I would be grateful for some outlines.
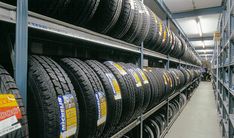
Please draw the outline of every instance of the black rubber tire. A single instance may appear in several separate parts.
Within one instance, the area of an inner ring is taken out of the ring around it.
[[[52,137],[60,137],[60,109],[58,99],[59,96],[64,96],[68,94],[73,96],[75,106],[76,110],[77,120],[77,129],[75,135],[71,137],[77,137],[79,129],[79,110],[75,92],[70,80],[62,68],[50,58],[42,56],[31,56],[29,59],[28,96],[28,108],[28,113],[30,137],[36,138],[47,137],[47,138]]]
[[[117,22],[114,26],[109,32],[108,34],[113,37],[120,39],[125,35],[130,28],[134,18],[134,4],[133,0],[122,0],[122,5],[123,5],[122,7],[120,16]]]
[[[143,112],[145,112],[149,105],[151,97],[151,88],[150,83],[148,78],[144,72],[144,71],[140,69],[140,68],[135,65],[131,63],[127,65],[131,66],[135,71],[136,71],[141,80],[142,86],[142,90],[144,94],[144,100],[142,108]]]
[[[24,107],[22,98],[18,89],[16,85],[14,80],[6,70],[0,65],[0,94],[13,94],[15,98],[21,112],[21,114],[22,118],[17,121],[21,124],[21,128],[18,129],[2,136],[2,138],[28,138],[29,136],[28,125],[27,114]]]
[[[99,4],[100,0],[82,0],[74,1],[76,0],[72,0],[68,1],[64,1],[63,4],[64,5],[61,5],[58,11],[57,16],[61,18],[60,19],[71,23],[76,25],[83,26],[87,25],[87,24],[92,18]],[[75,13],[77,14],[74,14]]]
[[[127,72],[130,76],[131,82],[132,80],[133,85],[132,87],[135,94],[135,107],[133,117],[132,115],[132,120],[137,118],[138,117],[143,113],[143,109],[142,109],[144,101],[144,95],[143,86],[141,80],[138,81],[140,81],[139,84],[141,85],[137,86],[138,84],[136,77],[139,79],[140,79],[139,75],[138,74],[133,67],[127,64],[123,63],[119,63]]]
[[[60,64],[64,69],[67,73],[70,78],[75,89],[78,97],[78,101],[80,106],[80,130],[79,137],[85,137],[90,138],[95,137],[99,137],[103,131],[105,124],[105,117],[104,115],[103,120],[102,122],[98,124],[99,116],[99,111],[100,109],[100,113],[102,109],[99,97],[101,93],[103,97],[102,101],[106,101],[105,93],[104,89],[98,77],[92,69],[85,63],[75,58],[65,58],[60,60]],[[105,108],[106,104],[107,103],[103,102],[103,111],[107,113],[107,109]]]
[[[142,25],[139,27],[140,31],[136,38],[134,39],[133,44],[138,45],[140,45],[145,39],[146,38],[150,28],[150,14],[146,7],[143,3],[140,2],[139,4],[141,8],[141,11],[139,12],[142,12]]]
[[[127,42],[132,43],[133,43],[134,39],[138,36],[140,32],[140,29],[142,26],[143,19],[142,21],[143,16],[142,13],[139,12],[141,8],[140,3],[138,0],[133,0],[134,2],[134,16],[133,21],[128,31],[121,39]]]
[[[104,65],[110,69],[117,79],[118,82],[120,86],[122,97],[122,113],[121,118],[118,124],[118,129],[126,125],[131,119],[134,112],[135,106],[135,92],[133,90],[133,85],[129,73],[128,75],[126,71],[125,70],[126,74],[125,75],[121,74],[117,68],[113,65],[118,64],[111,61],[108,61],[104,62]]]
[[[160,131],[159,127],[155,121],[151,119],[150,119],[146,120],[146,122],[147,124],[153,132],[154,138],[159,138],[160,136]]]
[[[112,28],[116,23],[120,15],[122,6],[122,0],[100,0],[100,2],[96,12],[94,15],[93,19],[90,21],[88,27],[93,30],[104,34],[107,34]]]
[[[106,95],[107,99],[107,110],[108,108],[107,115],[107,119],[105,127],[103,132],[101,136],[101,137],[105,138],[110,136],[108,135],[114,130],[120,119],[122,111],[122,103],[121,90],[120,92],[120,96],[117,100],[115,97],[117,94],[114,89],[113,83],[109,81],[113,81],[109,79],[107,75],[109,75],[113,76],[117,83],[117,84],[119,88],[119,85],[116,79],[110,70],[105,66],[101,63],[97,61],[93,60],[87,60],[86,62],[95,72],[98,76],[102,83],[105,90]]]
[[[148,8],[147,7],[149,14],[150,12],[150,26],[149,31],[144,41],[144,47],[150,49],[151,49],[153,50],[154,44],[155,46],[158,38],[158,30],[159,32],[158,27],[156,21],[157,21],[156,17],[157,18],[155,14]]]
[[[152,129],[146,124],[144,126],[143,133],[143,137],[146,138],[154,138],[154,134]]]
[[[144,72],[147,77],[149,81],[151,92],[150,100],[149,104],[147,108],[147,110],[149,110],[154,107],[155,104],[159,102],[159,98],[158,100],[159,96],[158,87],[159,87],[158,82],[155,78],[151,71],[150,71],[146,69],[144,69]]]

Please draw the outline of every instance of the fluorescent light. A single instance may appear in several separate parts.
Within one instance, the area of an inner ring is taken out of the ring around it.
[[[202,42],[203,48],[205,48],[205,44],[203,40]]]
[[[199,18],[196,18],[197,27],[200,37],[202,37],[202,33],[201,26]]]

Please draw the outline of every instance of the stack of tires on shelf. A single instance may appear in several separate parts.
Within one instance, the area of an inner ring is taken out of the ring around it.
[[[8,121],[9,125],[6,126],[7,131],[0,136],[13,137],[103,137],[109,137],[134,120],[144,113],[153,108],[168,96],[180,89],[187,84],[200,76],[199,70],[177,69],[172,69],[168,70],[157,68],[146,68],[142,70],[130,63],[118,63],[111,61],[107,61],[102,63],[95,60],[90,60],[82,61],[76,58],[63,58],[54,60],[48,57],[35,55],[30,57],[29,61],[28,96],[28,112],[27,117],[23,104],[22,99],[13,79],[4,68],[0,66],[1,93],[0,97],[2,102],[1,106],[5,105],[8,99],[12,104],[12,109],[8,108],[9,113],[5,114],[5,110],[1,110],[1,120],[15,120],[14,122]],[[152,127],[154,127],[153,135],[159,136],[165,128],[165,117],[162,113],[155,116],[148,118],[144,126],[144,135],[151,135]],[[170,121],[173,117],[186,102],[186,96],[180,95],[179,101],[174,100],[170,101],[169,108],[169,119]],[[148,124],[150,121],[155,123]]]
[[[162,111],[160,111],[154,114],[145,121],[143,127],[143,137],[146,138],[160,138],[162,135],[167,126],[167,115],[165,114],[164,110]],[[168,121],[171,122],[174,116],[176,116],[180,110],[181,109],[182,109],[187,102],[187,98],[183,93],[181,94],[180,94],[178,99],[176,99],[176,98],[169,102],[168,115],[169,113],[169,119]]]
[[[144,43],[145,48],[175,57],[196,65],[201,65],[201,61],[187,45],[184,39],[178,35],[174,33],[165,25],[161,19],[157,17],[155,13],[141,2],[138,0],[68,0],[70,1],[62,0],[58,1],[46,0],[42,0],[38,1],[34,0],[30,0],[29,3],[29,10],[39,13],[79,26],[87,28],[100,33],[105,34],[118,39],[137,45]],[[15,2],[11,0],[9,1],[12,5]]]
[[[142,114],[148,111],[174,92],[178,90],[196,78],[196,70],[180,69],[172,69],[168,70],[157,68],[146,68],[142,70],[135,65],[127,63],[108,61],[102,63],[95,60],[90,60],[82,61],[76,58],[65,58],[52,60],[51,58],[47,57],[34,55],[30,57],[29,64],[28,95],[28,108],[29,130],[31,137],[57,137],[61,136],[88,137],[109,137],[134,120]]]

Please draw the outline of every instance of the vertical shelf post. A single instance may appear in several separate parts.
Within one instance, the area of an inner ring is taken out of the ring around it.
[[[28,55],[28,18],[28,0],[17,0],[17,4],[16,25],[16,32],[15,51],[15,71],[14,73],[17,86],[19,89],[25,106],[26,108],[27,102],[27,73]]]

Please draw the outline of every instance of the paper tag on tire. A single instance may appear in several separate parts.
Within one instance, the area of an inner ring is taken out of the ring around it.
[[[142,85],[141,81],[138,75],[134,70],[130,69],[129,70],[129,71],[134,79],[136,83],[137,88],[138,87],[141,87]]]
[[[108,62],[113,65],[119,72],[120,74],[124,76],[125,75],[127,75],[127,73],[123,68],[122,66],[117,63],[115,63],[111,61]]]
[[[60,138],[66,138],[76,134],[77,126],[77,114],[75,100],[72,94],[65,94],[67,95],[59,96],[58,95],[58,100],[60,111]]]
[[[145,84],[148,84],[149,83],[148,79],[144,73],[140,68],[137,68],[137,70],[141,76],[143,80],[144,85]]]
[[[97,126],[99,126],[104,123],[106,122],[107,112],[107,105],[105,96],[104,92],[97,92],[95,93],[98,109],[98,115]]]
[[[108,79],[111,84],[112,90],[113,91],[115,100],[118,100],[122,98],[121,96],[121,92],[120,87],[116,79],[112,73],[106,73],[106,75]]]

